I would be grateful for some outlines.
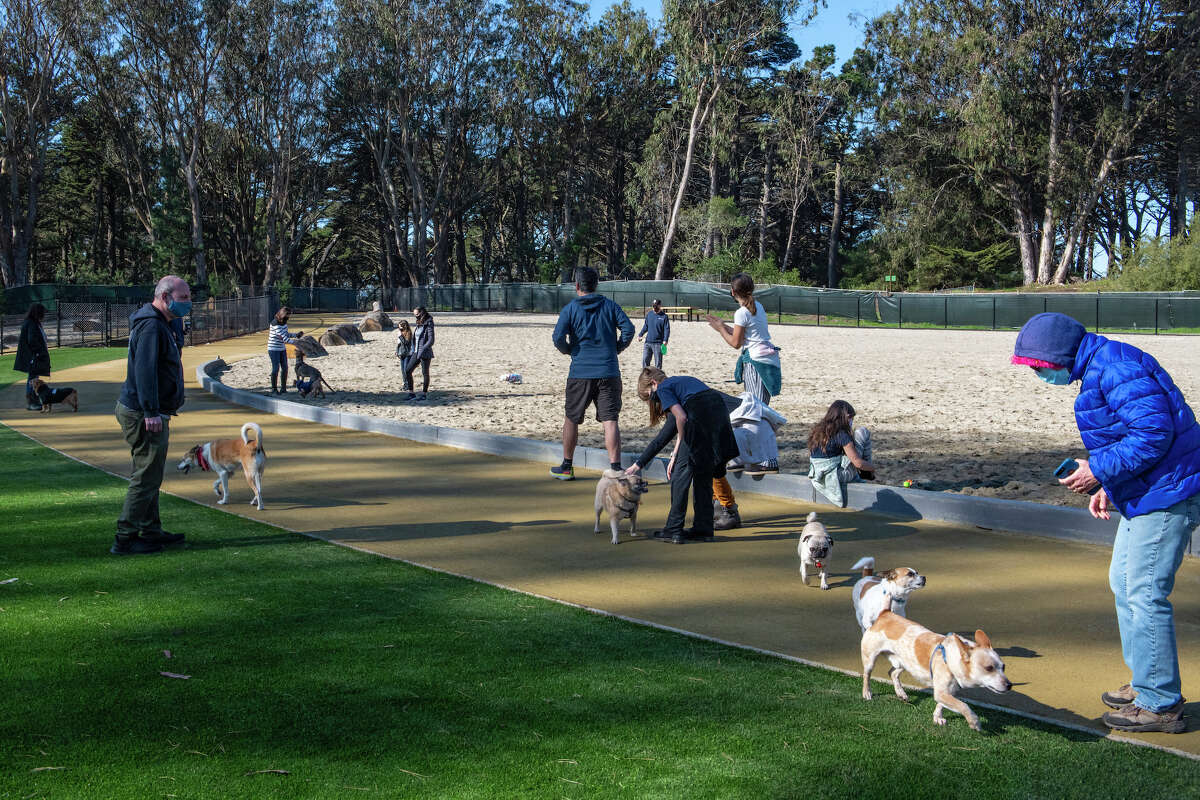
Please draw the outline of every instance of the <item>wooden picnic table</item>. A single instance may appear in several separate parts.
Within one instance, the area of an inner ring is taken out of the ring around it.
[[[666,313],[669,319],[674,320],[680,320],[693,321],[693,317],[698,321],[701,317],[701,310],[690,306],[662,306],[661,310]],[[651,309],[646,309],[647,312]]]

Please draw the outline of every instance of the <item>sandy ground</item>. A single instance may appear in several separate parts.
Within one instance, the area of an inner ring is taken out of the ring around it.
[[[834,399],[846,399],[857,409],[857,423],[872,429],[879,482],[896,486],[909,479],[918,488],[1067,505],[1085,506],[1085,500],[1058,486],[1049,473],[1064,457],[1086,457],[1071,412],[1077,387],[1051,387],[1038,380],[1030,370],[1008,364],[1016,332],[860,329],[772,326],[773,341],[782,348],[783,390],[771,405],[790,420],[780,433],[781,470],[807,472],[807,432]],[[545,315],[435,314],[436,340],[429,399],[421,403],[405,402],[394,332],[367,333],[365,344],[330,349],[329,356],[311,360],[338,392],[314,403],[349,412],[547,440],[560,440],[564,387],[569,361],[550,343],[555,317]],[[664,369],[668,374],[691,374],[717,389],[737,394],[731,371],[737,353],[703,322],[674,322]],[[1189,399],[1200,398],[1200,351],[1194,338],[1183,336],[1119,336],[1155,355]],[[635,389],[642,348],[637,341],[620,357],[625,388],[621,422],[624,451],[640,450],[654,434]],[[232,364],[222,379],[231,386],[269,392],[269,361],[265,354]],[[580,429],[580,445],[603,446],[601,427],[590,415]],[[519,386],[500,380],[507,371],[523,375]]]

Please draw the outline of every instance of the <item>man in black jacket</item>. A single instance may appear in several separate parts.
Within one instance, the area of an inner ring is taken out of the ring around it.
[[[182,541],[185,535],[164,532],[159,515],[159,492],[166,464],[169,429],[168,419],[184,404],[184,378],[180,352],[181,342],[175,321],[188,315],[191,309],[190,287],[180,277],[168,275],[156,284],[153,302],[143,306],[131,316],[126,379],[116,408],[116,416],[131,450],[132,468],[129,487],[111,552],[120,555],[156,553],[165,545]]]

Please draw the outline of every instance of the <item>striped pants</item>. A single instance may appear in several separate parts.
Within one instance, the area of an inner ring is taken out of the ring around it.
[[[742,374],[744,391],[758,398],[765,405],[769,405],[771,396],[764,385],[756,368],[751,364],[746,364]]]

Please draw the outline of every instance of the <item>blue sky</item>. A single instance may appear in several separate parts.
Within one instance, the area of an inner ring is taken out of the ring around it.
[[[792,36],[801,49],[801,59],[807,59],[815,47],[824,44],[835,44],[839,67],[863,41],[863,27],[865,21],[897,6],[897,0],[850,0],[846,2],[830,0],[825,8],[821,9],[814,20],[807,27],[792,26]],[[661,0],[630,0],[633,6],[645,10],[650,17],[657,20],[661,17]],[[591,0],[589,7],[592,18],[597,20],[612,3],[604,0]]]

